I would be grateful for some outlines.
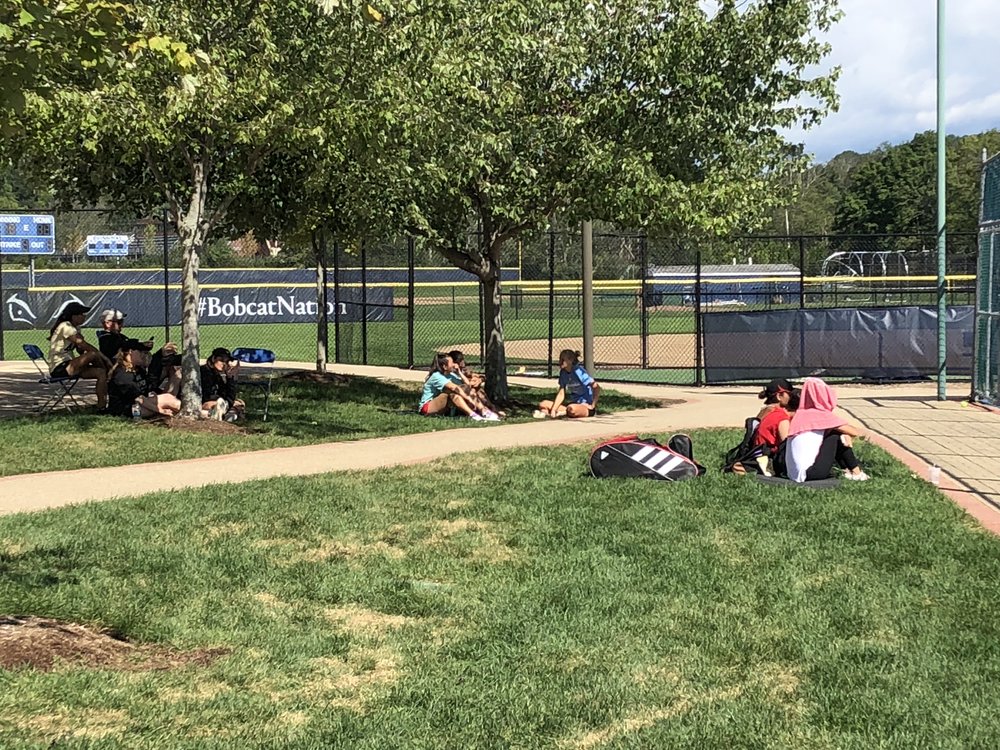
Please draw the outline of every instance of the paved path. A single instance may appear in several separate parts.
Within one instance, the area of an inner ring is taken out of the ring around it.
[[[166,463],[48,473],[0,478],[0,514],[63,506],[70,487],[79,495],[78,502],[127,496],[139,471],[149,492],[292,475],[311,475],[334,471],[361,470],[423,462],[455,453],[536,445],[593,442],[601,438],[625,434],[661,434],[703,427],[737,427],[760,406],[751,387],[686,388],[669,386],[613,384],[613,388],[639,397],[683,401],[667,408],[603,415],[586,421],[549,421],[515,425],[489,425],[450,430],[448,443],[427,439],[426,434],[285,448]],[[838,386],[841,406],[847,414],[873,432],[874,440],[925,478],[931,463],[943,468],[942,490],[990,529],[1000,529],[1000,415],[961,404],[966,386],[960,383],[950,390],[951,402],[934,401],[935,385],[920,384],[895,386]],[[0,363],[0,404],[19,402],[21,410],[35,386],[25,363]],[[336,365],[330,370],[344,374],[402,380],[422,380],[426,373],[389,368]],[[554,381],[512,377],[511,383],[554,389]],[[311,369],[312,365],[304,363],[295,367]]]

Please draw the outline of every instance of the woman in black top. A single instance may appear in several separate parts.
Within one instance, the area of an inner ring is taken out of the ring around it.
[[[146,369],[149,358],[149,346],[134,339],[127,339],[116,356],[116,360],[110,376],[108,409],[110,413],[121,416],[131,416],[133,404],[138,403],[141,408],[141,416],[146,418],[164,415],[173,416],[181,410],[181,402],[170,393],[158,393],[156,385],[148,375]]]
[[[220,347],[213,350],[206,362],[200,369],[202,394],[202,415],[208,418],[234,420],[241,416],[245,407],[244,402],[237,397],[237,378],[239,370],[239,361],[233,360],[229,349]]]

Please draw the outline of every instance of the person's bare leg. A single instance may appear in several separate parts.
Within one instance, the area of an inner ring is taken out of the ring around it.
[[[587,404],[571,404],[566,409],[567,416],[571,418],[584,418],[590,416],[591,412],[591,407]]]
[[[450,397],[450,401],[456,408],[467,416],[471,416],[474,410],[462,395],[458,394],[452,394]]]
[[[431,415],[438,414],[444,411],[450,407],[450,400],[448,394],[442,393],[427,403],[426,414]]]
[[[78,376],[82,379],[92,379],[96,381],[95,387],[97,398],[97,405],[99,409],[104,409],[107,405],[107,392],[108,374],[107,370],[102,367],[96,366],[90,366],[79,371]]]

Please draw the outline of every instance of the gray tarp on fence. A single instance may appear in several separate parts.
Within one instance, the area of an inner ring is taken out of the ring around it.
[[[929,307],[900,307],[896,308],[783,310],[754,312],[713,312],[702,315],[705,374],[707,383],[742,382],[780,377],[803,377],[815,373],[830,377],[860,377],[868,379],[886,380],[934,375],[937,368],[937,310]],[[970,306],[948,308],[948,367],[951,374],[967,374],[971,371],[974,309]]]

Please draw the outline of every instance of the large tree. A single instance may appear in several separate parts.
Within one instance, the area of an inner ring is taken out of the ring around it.
[[[915,135],[908,143],[882,146],[874,155],[872,159],[856,170],[837,208],[834,229],[841,233],[936,233],[936,137],[932,130]],[[974,232],[978,226],[980,191],[981,157],[983,149],[992,154],[1000,150],[1000,130],[962,137],[950,136],[946,142],[948,232]]]
[[[492,399],[503,401],[507,395],[501,295],[502,256],[505,245],[525,231],[542,227],[555,212],[567,219],[593,218],[660,229],[720,233],[761,220],[781,197],[784,173],[803,166],[779,133],[782,129],[817,123],[834,104],[833,76],[813,72],[827,50],[813,35],[827,29],[836,18],[835,0],[762,0],[748,4],[725,0],[709,11],[700,0],[583,2],[576,0],[472,0],[454,5],[443,2],[406,29],[401,44],[411,50],[402,82],[415,180],[411,228],[427,237],[447,260],[480,278],[485,302],[487,387]],[[468,241],[469,226],[481,228],[478,241]]]
[[[199,68],[182,76],[161,54],[139,54],[129,65],[119,65],[107,76],[103,89],[83,97],[74,89],[57,90],[48,100],[34,99],[30,106],[34,127],[25,142],[37,169],[47,173],[61,199],[94,202],[101,198],[135,210],[149,210],[164,203],[180,240],[183,258],[182,292],[183,412],[197,415],[201,402],[199,370],[198,287],[199,257],[213,230],[234,214],[248,215],[260,194],[269,200],[273,193],[254,189],[267,175],[260,170],[288,145],[323,140],[326,134],[319,113],[339,107],[337,79],[356,62],[346,41],[372,27],[351,11],[324,15],[315,3],[304,0],[260,0],[251,4],[212,0],[145,0],[136,4],[155,40],[149,45],[184,44]]]

